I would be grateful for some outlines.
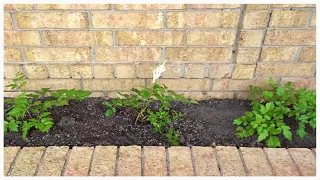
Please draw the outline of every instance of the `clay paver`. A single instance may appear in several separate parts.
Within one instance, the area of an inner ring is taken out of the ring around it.
[[[97,146],[94,151],[93,157],[91,165],[90,176],[113,176],[115,172],[115,168],[117,151],[117,147],[115,146]]]
[[[20,147],[5,147],[4,150],[4,174],[6,177],[8,173],[11,165],[14,160],[15,157],[20,149]]]
[[[316,156],[316,148],[312,148],[313,151]]]
[[[66,160],[66,156],[69,149],[69,147],[67,146],[60,146],[62,147],[55,146],[51,146],[46,149],[44,157],[42,162],[39,166],[39,170],[37,174],[37,176],[60,176],[64,165]]]
[[[165,147],[149,146],[145,146],[144,149],[144,157],[143,161],[144,167],[144,176],[166,176],[167,174],[166,156]]]
[[[65,174],[63,175],[70,176],[87,176],[89,171],[90,164],[93,151],[93,147],[73,147],[70,154],[69,160],[67,161],[67,165],[65,170]]]
[[[194,158],[194,163],[196,171],[196,175],[199,176],[220,176],[220,174],[216,158],[214,153],[214,149],[211,147],[205,147],[193,146],[192,149],[193,154]]]
[[[265,154],[261,148],[252,148],[240,147],[241,152],[246,166],[248,171],[248,175],[251,176],[272,176],[273,174],[272,170],[266,158]]]
[[[15,164],[11,174],[13,176],[34,176],[35,173],[39,162],[43,153],[43,152],[45,149],[45,147],[26,147],[22,149],[18,156]]]
[[[220,164],[221,170],[223,176],[245,176],[246,174],[241,160],[237,149],[236,147],[229,147],[221,146],[217,146],[216,148],[219,160],[218,158],[218,160]]]
[[[172,176],[194,176],[194,173],[192,163],[190,148],[188,147],[178,147],[175,146],[168,148],[170,168],[170,171],[169,175]]]
[[[118,175],[121,176],[141,176],[141,147],[139,146],[121,146],[119,149],[119,156],[118,171]]]
[[[316,174],[316,160],[311,150],[306,148],[290,148],[292,149],[288,149],[295,163],[298,167],[303,176],[315,176]]]
[[[299,176],[299,171],[292,160],[288,152],[285,148],[266,148],[264,149],[267,154],[268,158],[269,159],[274,172],[276,176]]]

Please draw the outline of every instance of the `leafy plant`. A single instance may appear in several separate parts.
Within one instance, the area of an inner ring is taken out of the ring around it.
[[[273,90],[263,90],[257,87],[250,85],[250,99],[255,99],[251,102],[252,112],[246,112],[245,115],[234,120],[233,124],[237,126],[236,131],[236,136],[239,138],[246,138],[255,134],[259,135],[257,141],[260,142],[266,140],[267,147],[282,147],[278,136],[281,134],[290,141],[292,140],[292,135],[291,128],[283,122],[283,118],[288,117],[295,117],[295,118],[300,128],[296,132],[302,140],[307,134],[305,130],[306,126],[308,125],[314,129],[316,128],[316,94],[314,90],[307,90],[304,88],[297,90],[293,88],[292,82],[288,82],[283,86],[276,84],[272,78],[269,79],[269,84]]]
[[[27,93],[25,92],[21,93],[16,97],[12,99],[7,99],[4,101],[11,106],[5,110],[4,131],[5,133],[9,131],[18,132],[20,128],[22,131],[22,138],[25,139],[29,130],[33,127],[41,132],[48,132],[53,125],[53,120],[50,116],[51,114],[50,109],[55,106],[61,106],[68,105],[69,101],[73,99],[78,100],[82,100],[86,98],[91,94],[89,91],[77,90],[59,90],[50,93],[53,98],[41,101],[41,99],[45,97],[48,92],[49,92],[50,88],[42,88],[41,90],[34,93]],[[16,73],[12,84],[7,85],[7,87],[11,87],[12,90],[17,88],[19,89],[26,84],[25,77],[21,72]]]

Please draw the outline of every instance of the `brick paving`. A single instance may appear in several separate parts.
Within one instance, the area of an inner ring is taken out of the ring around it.
[[[190,148],[178,146],[169,148],[152,146],[141,147],[139,146],[123,146],[119,147],[113,146],[79,147],[70,148],[66,146],[52,146],[48,147],[26,147],[21,149],[20,147],[4,147],[4,170],[5,176],[169,176],[273,176],[316,176],[316,156],[315,149],[297,148],[255,148],[243,147],[239,148],[227,146],[207,147],[194,146]]]

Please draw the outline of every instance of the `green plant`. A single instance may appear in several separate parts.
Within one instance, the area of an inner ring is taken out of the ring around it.
[[[106,116],[109,117],[116,113],[116,108],[123,107],[129,107],[134,110],[137,114],[136,118],[136,122],[139,120],[145,120],[151,123],[154,129],[154,133],[159,133],[166,136],[170,142],[174,145],[179,145],[179,132],[172,127],[171,123],[176,120],[183,117],[183,114],[177,112],[170,108],[171,106],[171,101],[175,100],[191,104],[197,104],[197,102],[193,100],[187,100],[184,96],[168,89],[165,85],[161,86],[155,83],[150,89],[146,87],[140,90],[133,88],[131,90],[132,94],[123,94],[119,92],[120,98],[112,99],[111,103],[109,102],[104,102],[102,103],[108,107],[108,110],[106,112]],[[155,100],[158,100],[161,104],[160,108],[154,113],[149,107],[150,103]]]
[[[258,134],[258,142],[265,140],[268,147],[282,147],[278,136],[281,134],[290,141],[292,140],[292,135],[291,128],[283,122],[283,118],[288,117],[295,117],[296,120],[299,126],[297,133],[302,140],[307,134],[305,130],[306,126],[308,125],[314,129],[316,128],[316,94],[314,90],[307,90],[304,88],[296,91],[293,87],[292,82],[287,82],[283,86],[276,84],[272,78],[269,79],[269,84],[272,90],[263,90],[257,87],[250,85],[250,99],[255,99],[251,102],[252,112],[246,112],[245,115],[234,120],[233,124],[237,125],[236,132],[236,136],[239,138],[246,138],[255,134]]]
[[[50,93],[53,98],[42,100],[46,95],[49,92],[50,88],[42,88],[41,90],[34,93],[28,93],[24,92],[20,93],[17,97],[11,99],[7,99],[4,101],[11,106],[5,110],[4,131],[5,132],[9,131],[18,132],[20,128],[22,131],[22,138],[25,139],[29,130],[33,127],[41,132],[48,132],[53,125],[53,120],[50,116],[52,112],[49,112],[50,108],[57,106],[61,106],[68,105],[69,101],[73,99],[78,100],[82,100],[86,98],[91,94],[89,91],[77,90],[59,90]],[[25,85],[26,83],[24,75],[22,73],[18,72],[13,80],[13,83],[8,85],[13,90],[17,88],[19,89]]]

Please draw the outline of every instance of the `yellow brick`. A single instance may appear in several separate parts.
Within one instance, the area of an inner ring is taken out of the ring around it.
[[[193,4],[190,6],[194,9],[216,9],[231,8],[239,8],[240,6],[240,4]]]
[[[309,26],[312,27],[316,27],[316,11],[315,11],[312,16],[311,22],[310,22]]]
[[[83,82],[84,89],[92,91],[101,91],[99,90],[108,91],[128,91],[133,88],[137,88],[140,87],[145,86],[145,81],[142,79],[102,79],[84,79]]]
[[[239,64],[254,64],[256,63],[258,58],[259,58],[260,50],[261,49],[243,49],[239,48],[237,54],[236,59],[236,63]]]
[[[27,75],[28,79],[44,79],[48,78],[48,73],[45,65],[26,65],[25,68],[27,72]]]
[[[240,12],[236,11],[217,11],[215,12],[168,12],[167,17],[167,24],[168,28],[181,28],[200,27],[206,27],[227,28],[233,28],[237,27]]]
[[[4,30],[12,30],[13,28],[12,22],[11,18],[10,13],[4,13]]]
[[[51,10],[68,9],[85,9],[83,10],[92,9],[103,9],[107,10],[112,8],[111,7],[110,4],[38,4],[38,9],[45,10]]]
[[[216,78],[218,79],[223,78],[227,78],[231,77],[231,76],[232,65],[230,64],[211,64],[209,68],[209,77],[212,78]]]
[[[272,7],[275,8],[279,8],[294,7],[315,7],[315,4],[273,4]]]
[[[253,85],[257,87],[261,88],[265,90],[270,90],[270,88],[268,84],[268,78],[260,78],[258,79],[239,80],[229,79],[221,79],[213,80],[213,86],[212,90],[224,90],[222,91],[229,90],[235,90],[233,91],[242,90],[248,91],[250,85]],[[277,81],[276,77],[275,79],[274,77],[275,81]]]
[[[115,10],[146,10],[146,9],[150,10],[167,9],[186,9],[188,6],[185,4],[115,4],[114,6]]]
[[[93,12],[92,15],[92,24],[94,28],[141,28],[158,29],[163,27],[163,13],[159,12],[105,12]]]
[[[38,80],[34,79],[36,80],[27,80],[27,84],[21,89],[26,90],[39,90],[42,88],[51,88],[51,90],[66,89],[80,89],[80,82],[79,80],[71,79],[52,79]]]
[[[229,45],[229,46],[233,45],[236,31],[234,30],[214,30],[210,31],[200,30],[191,30],[188,32],[187,39],[187,44],[190,45]]]
[[[112,32],[110,31],[44,31],[43,33],[46,44],[50,46],[72,46],[76,45],[81,46],[105,46],[112,45]]]
[[[204,64],[187,64],[185,67],[185,74],[186,78],[204,78],[205,74],[205,70],[206,68]]]
[[[19,72],[23,72],[22,66],[18,65],[13,66],[11,65],[5,65],[4,68],[4,78],[8,79],[13,78],[14,78],[16,73]]]
[[[298,89],[305,88],[309,90],[316,90],[316,78],[282,78],[281,83],[282,85],[289,81],[291,81],[293,84],[295,89]]]
[[[72,78],[92,78],[92,69],[91,65],[72,65],[71,68],[71,74]]]
[[[264,47],[262,51],[261,57],[261,61],[294,61],[299,48],[300,47]]]
[[[254,72],[256,65],[236,65],[233,72],[232,77],[232,79],[249,79],[253,78]]]
[[[184,32],[182,31],[162,31],[158,30],[156,31],[121,31],[117,32],[117,45],[183,45],[184,36]]]
[[[40,36],[39,32],[35,31],[5,31],[4,34],[4,45],[7,46],[29,46],[40,45],[41,39],[40,41]]]
[[[268,32],[267,30],[266,37],[264,43],[266,45],[316,45],[316,31],[314,30],[269,30]]]
[[[18,62],[22,61],[22,57],[21,57],[19,49],[17,49],[5,48],[4,51],[4,62]]]
[[[161,78],[180,78],[181,76],[181,68],[182,68],[180,64],[166,64],[166,71],[161,74]]]
[[[95,78],[114,78],[114,69],[113,65],[94,65]]]
[[[261,12],[254,12],[247,11],[249,12],[245,12],[243,23],[243,29],[261,29],[266,27],[267,23],[268,13],[267,11]]]
[[[119,78],[136,78],[136,66],[131,64],[119,64],[117,65],[116,66],[116,77]]]
[[[26,12],[19,12],[14,14],[17,22],[17,26],[20,28],[87,28],[88,26],[88,18],[86,13],[70,12],[43,12],[45,13],[39,12],[32,13]]]
[[[4,10],[29,10],[33,9],[33,4],[5,4],[4,6]]]
[[[245,7],[246,10],[265,10],[270,8],[270,5],[268,4],[246,4]]]
[[[4,91],[11,91],[11,87],[5,87],[8,85],[13,83],[14,82],[10,79],[11,80],[7,79],[4,79]]]
[[[115,62],[119,62],[140,61],[158,61],[160,58],[161,53],[161,49],[159,48],[147,48],[141,47],[143,48],[137,47],[122,47],[118,48],[97,48],[96,51],[96,61]]]
[[[139,69],[138,72],[138,77],[141,78],[153,78],[153,70],[155,70],[157,65],[158,64],[139,64],[138,69]],[[167,65],[166,68],[167,70]]]
[[[166,59],[171,61],[230,61],[232,53],[232,49],[230,48],[166,48]]]
[[[267,63],[269,64],[259,63],[257,67],[256,74],[256,76],[313,76],[314,72],[315,64],[313,63],[295,63],[277,64],[273,64]]]
[[[249,92],[238,92],[237,97],[235,98],[240,99],[248,99],[248,98],[250,94]]]
[[[243,31],[240,33],[239,44],[240,47],[260,47],[262,41],[263,35],[263,31],[261,30],[262,31],[258,30],[260,31]]]
[[[300,57],[300,61],[305,61],[303,62],[312,61],[316,61],[316,48],[314,47],[305,47],[304,49],[303,47]]]
[[[205,78],[206,79],[160,79],[158,82],[158,84],[162,85],[163,84],[167,86],[169,90],[183,90],[181,91],[188,90],[199,90],[204,91],[209,90],[209,86],[210,80]],[[148,84],[151,85],[151,81],[150,80]]]
[[[188,98],[199,101],[202,100],[206,100],[214,98],[219,99],[232,99],[234,94],[234,92],[183,92],[182,94],[187,98]],[[180,94],[182,93],[177,93]]]
[[[92,92],[90,96],[88,97],[105,97],[103,92]]]
[[[305,26],[306,23],[309,15],[309,11],[303,10],[298,10],[294,11],[288,10],[278,11],[280,10],[274,10],[272,14],[269,26],[272,27],[301,27]]]
[[[48,68],[50,76],[50,78],[70,78],[70,75],[69,70],[67,65],[63,65],[57,64],[59,65],[49,65]]]
[[[12,98],[16,97],[22,93],[20,92],[4,92],[4,97],[10,97]]]
[[[59,62],[72,61],[82,62],[85,61],[90,61],[90,49],[88,48],[27,48],[26,50],[25,48],[25,53],[27,60],[32,62],[51,61]]]
[[[117,92],[120,92],[122,94],[129,94],[127,95],[132,94],[131,91],[108,91],[107,93],[107,97],[112,98],[123,98],[123,96],[122,96]]]

